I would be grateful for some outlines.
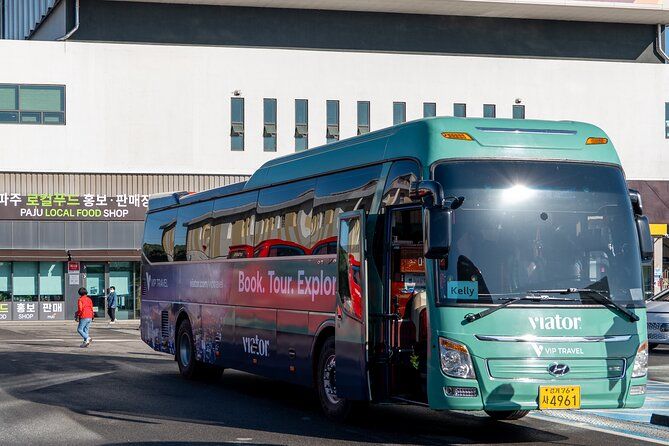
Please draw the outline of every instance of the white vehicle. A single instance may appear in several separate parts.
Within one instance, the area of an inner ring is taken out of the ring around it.
[[[649,346],[651,351],[661,344],[669,344],[669,288],[655,295],[646,302],[647,306],[647,326]]]

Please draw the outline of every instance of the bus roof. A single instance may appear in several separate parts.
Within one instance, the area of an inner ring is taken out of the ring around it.
[[[491,158],[584,161],[621,164],[612,144],[585,145],[588,137],[609,138],[600,128],[590,124],[571,121],[559,121],[437,117],[417,120],[323,146],[270,160],[261,166],[246,183],[244,189],[248,190],[321,174],[394,159],[415,158],[425,167],[441,159],[472,159]],[[446,139],[441,132],[466,133],[472,137],[473,141]]]
[[[443,159],[501,159],[554,160],[597,162],[621,165],[615,150],[608,137],[600,128],[590,124],[571,121],[554,121],[475,118],[436,117],[416,120],[359,136],[270,160],[261,166],[247,182],[230,185],[194,194],[181,193],[165,194],[159,200],[150,199],[149,212],[181,204],[185,204],[228,195],[295,180],[395,159],[415,158],[425,167]],[[471,136],[471,141],[444,138],[442,132],[465,133]],[[586,140],[591,137],[608,139],[605,144],[586,145]]]

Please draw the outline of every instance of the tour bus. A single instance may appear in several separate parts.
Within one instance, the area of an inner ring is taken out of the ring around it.
[[[554,409],[637,408],[645,399],[648,350],[641,264],[652,256],[652,241],[639,193],[628,189],[619,158],[606,133],[588,123],[439,117],[418,120],[265,162],[246,182],[198,193],[170,193],[150,198],[143,241],[141,336],[153,349],[173,355],[184,378],[217,377],[226,367],[315,388],[324,412],[333,419],[344,419],[354,408],[378,402],[423,405],[436,410],[482,410],[495,419],[518,419],[532,410]]]

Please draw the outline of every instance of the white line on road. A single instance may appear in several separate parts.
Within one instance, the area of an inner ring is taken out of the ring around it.
[[[4,340],[0,340],[0,342],[7,343],[18,343],[41,342],[60,342],[81,340],[81,338],[73,337],[71,338],[61,338],[43,339],[45,338],[37,339],[18,339]],[[141,339],[105,339],[93,338],[93,342],[97,343],[98,342],[141,342]]]
[[[532,414],[532,413],[527,416],[539,420],[547,421],[572,427],[576,427],[589,430],[606,433],[608,434],[630,438],[647,442],[665,445],[669,445],[668,441],[622,432],[616,430],[603,428],[579,422],[575,422],[570,420],[564,420],[541,414]]]

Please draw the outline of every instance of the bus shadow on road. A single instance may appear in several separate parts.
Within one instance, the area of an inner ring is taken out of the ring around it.
[[[32,387],[23,385],[2,387],[4,391],[16,399],[65,408],[75,413],[77,419],[93,430],[99,430],[100,419],[142,424],[146,429],[159,428],[167,422],[197,424],[286,435],[368,443],[420,444],[451,443],[512,443],[565,441],[567,437],[530,426],[531,421],[495,422],[484,416],[459,412],[436,412],[413,406],[373,406],[347,424],[331,422],[321,414],[317,398],[310,389],[271,380],[240,372],[226,370],[222,378],[215,382],[186,381],[179,376],[172,360],[98,355],[93,350],[84,354],[72,354],[48,352],[3,352],[3,360],[0,364],[0,383],[20,376],[25,383],[47,372],[62,377],[51,384]],[[160,444],[183,444],[176,442]]]

